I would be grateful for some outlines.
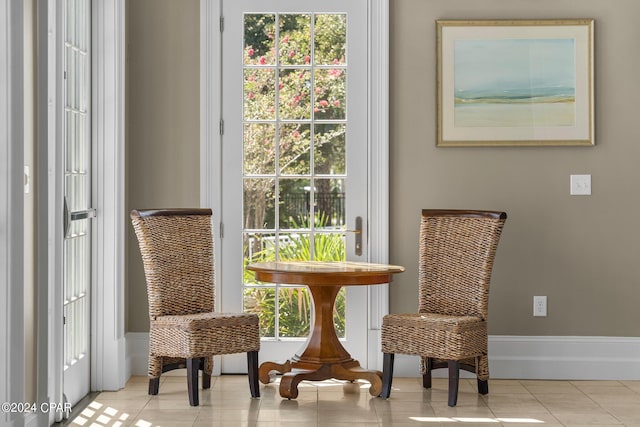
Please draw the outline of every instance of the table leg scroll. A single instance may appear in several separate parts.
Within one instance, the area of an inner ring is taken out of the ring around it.
[[[262,363],[259,368],[259,379],[263,384],[267,384],[275,380],[275,376],[274,372],[284,374],[291,371],[292,368],[290,359],[285,362],[286,363],[266,362]]]
[[[353,367],[346,367],[339,365],[334,365],[332,370],[333,372],[333,378],[352,381],[359,379],[363,379],[369,381],[371,385],[369,391],[370,394],[375,397],[379,396],[382,390],[382,372],[375,370],[368,370],[364,369],[359,366]]]

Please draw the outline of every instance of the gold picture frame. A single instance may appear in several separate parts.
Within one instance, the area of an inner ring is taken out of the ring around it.
[[[594,78],[593,43],[594,19],[564,19],[558,20],[436,20],[437,62],[437,146],[594,146]]]

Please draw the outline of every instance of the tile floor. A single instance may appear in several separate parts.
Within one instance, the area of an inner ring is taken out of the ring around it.
[[[301,383],[297,400],[282,399],[277,392],[277,384],[261,385],[261,399],[251,399],[246,376],[224,376],[212,378],[212,389],[200,391],[200,407],[189,407],[184,376],[167,376],[162,379],[159,396],[147,396],[147,377],[132,377],[122,391],[101,393],[78,415],[67,424],[73,426],[132,426],[136,427],[237,426],[302,426],[306,427],[375,426],[500,426],[562,426],[640,426],[640,381],[568,381],[490,380],[490,395],[478,396],[475,386],[475,379],[461,379],[458,405],[454,409],[447,406],[447,379],[434,379],[433,390],[423,390],[417,378],[394,378],[391,399],[385,400],[369,396],[367,383],[344,383],[337,381]]]

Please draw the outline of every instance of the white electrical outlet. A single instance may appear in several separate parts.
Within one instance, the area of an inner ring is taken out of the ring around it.
[[[533,317],[547,317],[547,296],[533,296]]]
[[[570,195],[591,195],[591,174],[584,174],[582,175],[570,175]]]

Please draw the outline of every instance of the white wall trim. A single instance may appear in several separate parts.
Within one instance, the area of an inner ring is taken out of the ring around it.
[[[96,161],[94,177],[94,202],[97,212],[95,223],[94,258],[95,273],[92,292],[92,346],[91,387],[92,391],[117,390],[125,386],[128,369],[125,356],[124,310],[125,220],[125,118],[125,0],[102,0],[93,2],[93,96],[92,137]]]
[[[149,332],[128,332],[126,335],[126,356],[127,374],[130,378],[131,375],[140,376],[147,376],[148,372]]]
[[[0,215],[0,320],[0,398],[0,402],[21,402],[24,398],[24,337],[23,244],[23,152],[24,117],[23,84],[23,6],[21,0],[11,0],[0,3]],[[0,415],[0,424],[9,426],[24,425],[24,414],[8,413],[3,411]]]
[[[218,22],[221,15],[221,0],[201,0],[200,5],[200,157],[200,203],[201,207],[213,208],[213,220],[214,240],[220,236],[220,230],[222,198],[222,169],[213,167],[222,157],[222,142],[220,132],[220,128],[222,97],[222,66],[220,62],[222,45],[222,37],[219,25],[211,25]],[[220,274],[217,273],[215,287],[215,309],[220,310],[221,299]],[[221,265],[222,255],[221,244],[214,244],[214,257],[217,269]],[[221,357],[217,355],[214,359],[213,375],[221,374]]]
[[[46,258],[46,275],[39,284],[39,290],[47,296],[47,310],[43,311],[39,306],[39,313],[47,313],[46,322],[39,325],[47,330],[48,336],[41,339],[46,346],[39,350],[44,363],[48,362],[46,379],[47,399],[53,402],[63,402],[63,320],[63,244],[64,240],[62,226],[64,184],[62,138],[63,104],[62,85],[57,78],[63,74],[63,42],[58,36],[62,20],[62,6],[55,0],[49,0],[45,2],[39,2],[39,25],[46,26],[46,33],[41,26],[37,32],[47,34],[47,41],[41,40],[39,60],[39,71],[47,74],[39,78],[39,127],[40,135],[39,148],[46,146],[46,154],[38,152],[38,158],[46,156],[46,174],[43,164],[39,170],[39,175],[45,179],[39,182],[41,192],[46,194],[46,209],[39,210],[45,215],[39,218],[39,224],[45,224],[47,235],[39,234],[47,244],[47,252],[37,254]],[[62,413],[49,413],[49,423],[62,420]],[[46,378],[38,378],[38,382],[43,382]]]
[[[489,336],[489,347],[490,377],[494,379],[542,379],[565,380],[640,380],[640,337],[589,337],[567,336]],[[419,359],[415,356],[396,355],[394,367],[394,377],[419,377]],[[436,370],[433,376],[446,376],[446,370]]]
[[[489,336],[489,347],[490,373],[492,379],[540,379],[563,380],[640,380],[640,338],[632,337],[519,336]],[[131,375],[147,376],[148,333],[127,333],[127,362],[131,369]],[[419,377],[419,360],[418,356],[395,355],[394,377]],[[440,377],[446,376],[446,370],[436,370],[433,376]],[[463,372],[462,376],[472,378],[471,374]]]
[[[389,256],[389,114],[389,0],[370,0],[368,4],[368,27],[369,53],[368,57],[369,105],[368,117],[369,147],[368,169],[369,197],[368,251],[371,262],[388,263]],[[366,366],[370,369],[382,369],[382,362],[380,340],[381,319],[389,311],[389,302],[388,285],[368,287],[368,309],[369,313],[367,361]]]

